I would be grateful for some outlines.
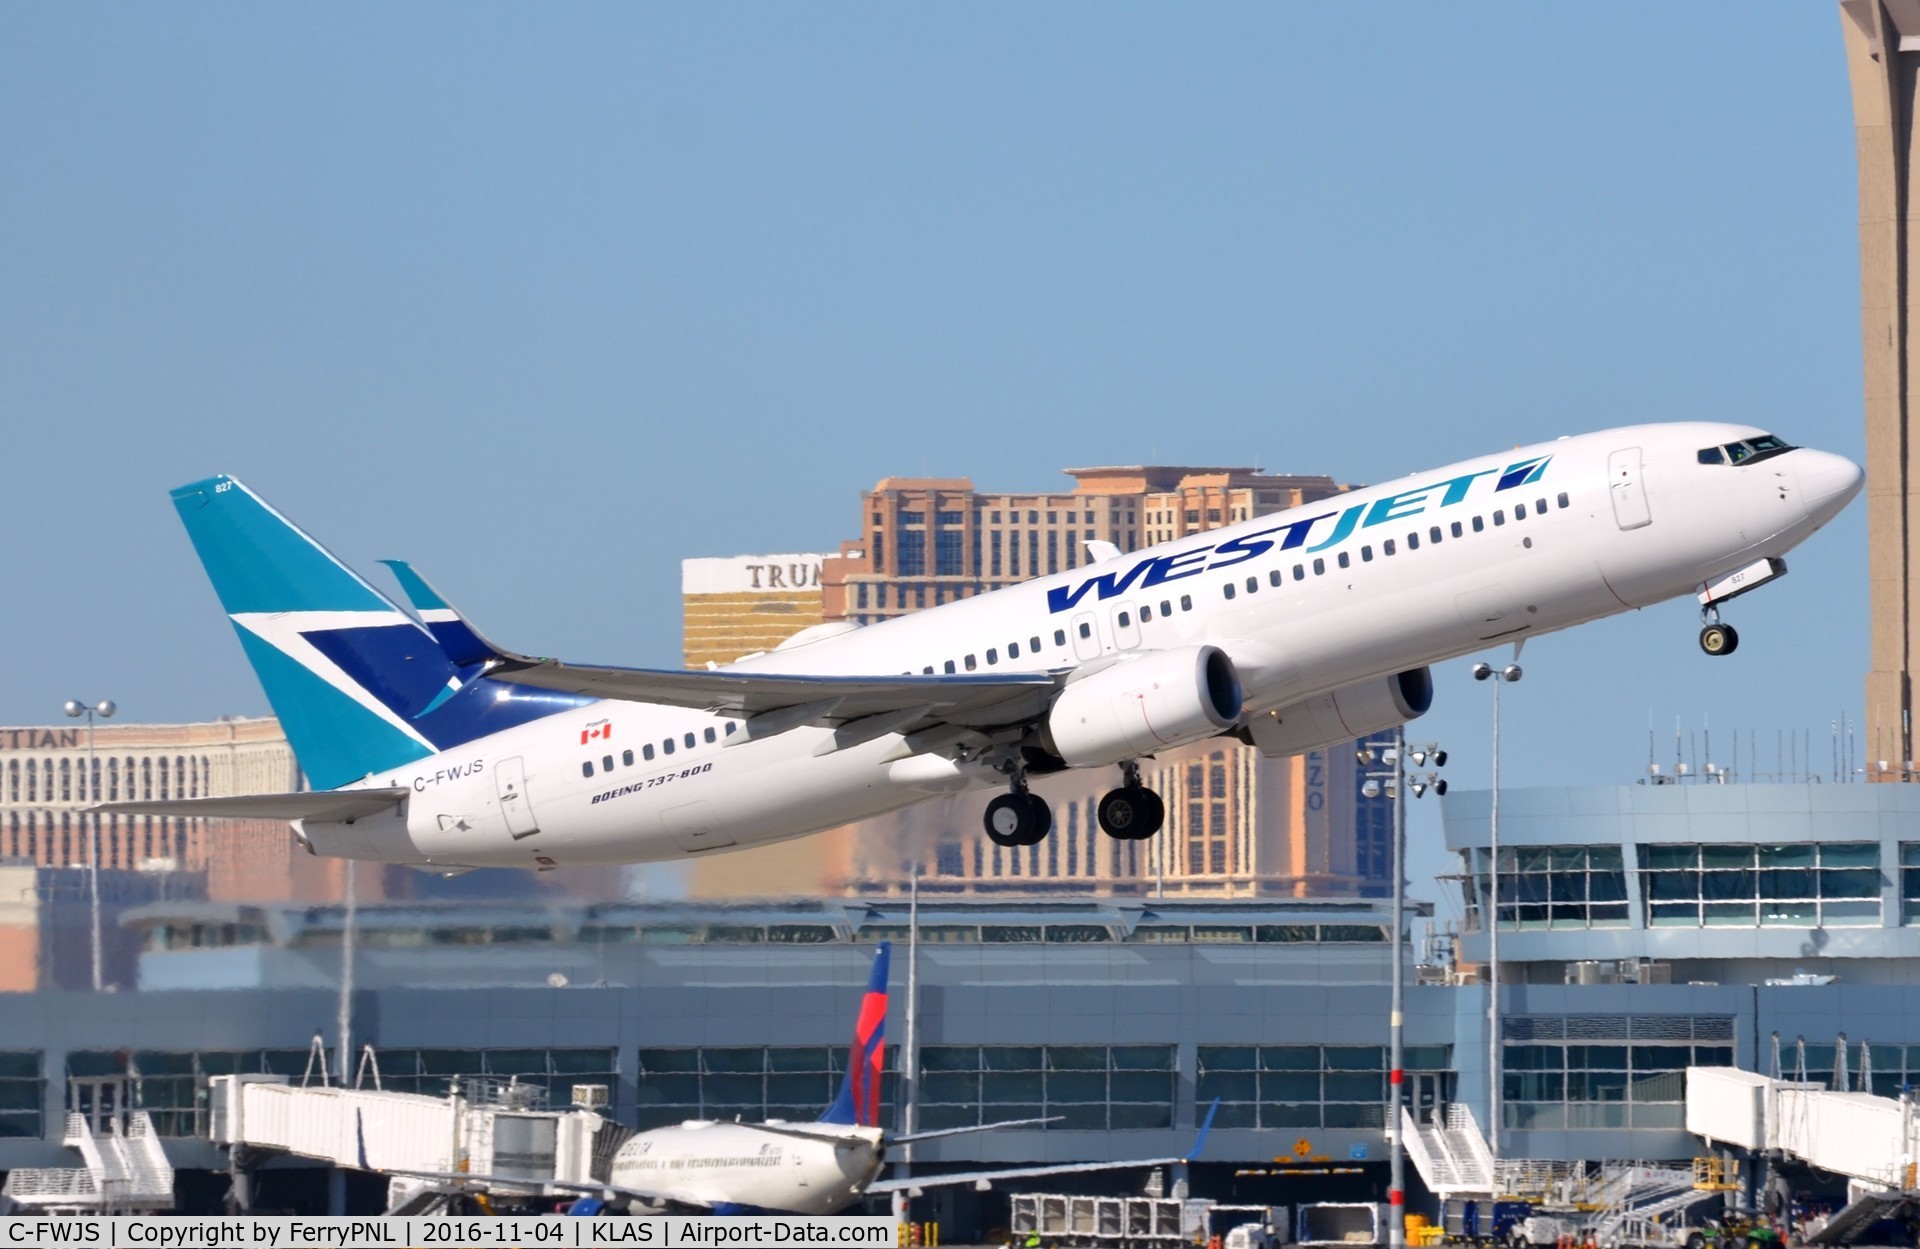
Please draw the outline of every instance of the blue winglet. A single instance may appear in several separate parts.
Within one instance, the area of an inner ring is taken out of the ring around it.
[[[1220,1105],[1220,1099],[1215,1098],[1212,1102],[1193,1145],[1183,1160],[1189,1162],[1195,1160],[1203,1150],[1208,1136]]]

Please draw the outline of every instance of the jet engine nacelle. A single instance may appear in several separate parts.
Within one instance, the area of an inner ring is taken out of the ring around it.
[[[1045,725],[1054,753],[1071,766],[1084,767],[1114,764],[1216,735],[1239,720],[1243,698],[1241,683],[1231,659],[1219,647],[1203,646],[1140,653],[1068,684],[1052,706]]]
[[[1434,693],[1430,670],[1425,666],[1365,682],[1250,717],[1241,735],[1268,757],[1295,755],[1343,743],[1398,726],[1423,715],[1431,706]]]

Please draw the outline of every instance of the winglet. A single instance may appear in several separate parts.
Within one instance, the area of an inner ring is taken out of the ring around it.
[[[405,560],[381,560],[396,578],[409,602],[451,661],[461,667],[511,655],[491,643],[423,577]]]
[[[1189,1162],[1195,1160],[1203,1150],[1209,1133],[1220,1105],[1220,1100],[1216,1097],[1211,1104],[1192,1147],[1182,1160]]]

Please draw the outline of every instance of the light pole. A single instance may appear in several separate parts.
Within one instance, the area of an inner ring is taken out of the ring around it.
[[[1448,756],[1430,742],[1409,747],[1401,733],[1391,739],[1361,744],[1356,756],[1364,768],[1383,764],[1382,770],[1366,772],[1361,794],[1373,799],[1384,790],[1393,799],[1393,830],[1390,869],[1392,877],[1389,1048],[1389,1086],[1385,1131],[1390,1148],[1388,1249],[1405,1249],[1405,1153],[1402,1128],[1404,1040],[1405,848],[1405,795],[1409,789],[1419,798],[1430,788],[1443,797],[1448,786],[1432,772],[1414,774],[1406,765],[1444,767]]]
[[[1471,670],[1476,682],[1494,679],[1493,694],[1489,866],[1489,887],[1484,906],[1489,944],[1488,1047],[1488,1138],[1490,1155],[1496,1166],[1500,1158],[1503,1072],[1499,1002],[1498,909],[1500,768],[1501,752],[1501,687],[1507,683],[1519,681],[1524,673],[1517,663],[1497,670],[1486,662],[1477,662]]]
[[[88,826],[88,882],[90,918],[91,979],[93,990],[97,992],[103,988],[101,937],[101,919],[98,872],[99,814],[93,811]],[[110,700],[102,700],[91,705],[69,699],[63,709],[69,718],[85,717],[87,721],[87,766],[82,785],[82,792],[91,800],[90,805],[97,805],[100,799],[95,761],[94,738],[95,718],[111,718],[117,709],[116,704]]]

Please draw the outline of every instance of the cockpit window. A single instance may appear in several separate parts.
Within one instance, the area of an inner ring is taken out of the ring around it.
[[[1728,464],[1737,466],[1754,463],[1796,449],[1791,445],[1772,435],[1762,435],[1752,438],[1701,450],[1696,454],[1700,464]]]

